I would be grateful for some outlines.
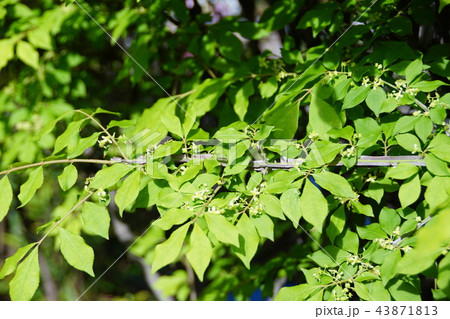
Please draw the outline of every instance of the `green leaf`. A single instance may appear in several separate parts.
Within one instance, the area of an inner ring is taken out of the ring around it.
[[[407,219],[400,227],[400,236],[402,236],[416,230],[417,226],[417,221],[414,219]]]
[[[423,68],[423,64],[420,57],[420,59],[417,59],[409,64],[405,71],[406,78],[406,82],[409,84],[411,84],[419,74],[421,74]]]
[[[259,86],[258,86],[260,93],[263,98],[269,98],[277,91],[278,87],[278,82],[276,78],[277,77],[271,77],[265,82],[260,82]]]
[[[16,47],[16,53],[18,58],[23,62],[28,65],[37,70],[39,67],[39,54],[38,52],[32,45],[27,42],[23,41],[19,41]]]
[[[155,250],[155,254],[151,270],[153,274],[158,270],[167,265],[175,261],[180,253],[185,238],[190,225],[191,224],[187,223],[174,231],[167,240],[160,244],[156,246]]]
[[[291,188],[281,194],[280,201],[282,210],[286,217],[288,217],[292,222],[295,228],[298,228],[300,219],[302,215],[302,212],[300,200],[299,193],[298,189]]]
[[[387,100],[386,98],[380,108],[379,112],[382,113],[390,113],[395,110],[398,106],[398,102],[396,101],[394,97],[388,97]]]
[[[251,156],[244,156],[246,157],[241,157],[237,159],[235,164],[226,166],[223,172],[224,177],[225,176],[230,175],[236,175],[242,172],[246,169],[249,164],[251,160]]]
[[[280,201],[279,200],[276,196],[270,194],[262,193],[259,198],[262,204],[266,213],[271,216],[278,219],[285,220],[285,218],[282,210]]]
[[[420,290],[420,285],[414,285],[403,280],[403,278],[399,278],[394,281],[387,287],[389,292],[395,301],[421,301]],[[417,276],[417,282],[419,279]]]
[[[421,193],[421,188],[419,175],[417,174],[407,179],[400,187],[398,196],[401,204],[401,207],[404,208],[416,202],[419,197]]]
[[[115,196],[114,200],[118,207],[120,216],[122,216],[123,211],[135,201],[139,193],[140,182],[141,176],[141,172],[137,169],[127,177],[123,183],[119,188]]]
[[[343,99],[346,95],[351,82],[351,79],[347,78],[347,76],[343,75],[336,81],[334,86],[333,89],[333,98],[338,101]]]
[[[355,282],[354,287],[356,294],[363,300],[373,301],[373,299],[371,295],[370,294],[369,290],[366,285],[363,284],[358,282]]]
[[[239,131],[234,128],[230,127],[225,127],[227,128],[223,128],[216,132],[213,138],[226,143],[235,143],[244,139],[248,139],[248,136],[242,132]]]
[[[432,212],[440,206],[444,204],[448,201],[450,192],[450,182],[448,178],[441,177],[437,176],[432,179],[427,188],[425,192],[425,199],[429,205]]]
[[[369,288],[369,289],[370,294],[373,299],[369,299],[371,300],[380,301],[390,301],[391,297],[388,291],[381,280],[376,280],[376,281],[364,284]]]
[[[402,16],[397,16],[389,20],[387,24],[391,31],[401,36],[404,36],[412,33],[412,25],[411,21],[408,17]]]
[[[58,153],[69,145],[70,140],[75,136],[77,135],[80,130],[81,126],[85,120],[84,118],[83,120],[81,120],[69,123],[69,124],[66,130],[59,136],[58,137],[55,142],[53,154],[54,155]]]
[[[4,39],[0,40],[0,70],[7,65],[8,61],[12,59],[14,56],[14,43],[15,42],[10,39]]]
[[[450,254],[447,254],[439,263],[438,273],[437,284],[439,288],[445,291],[447,295],[450,295]]]
[[[67,111],[56,118],[46,123],[43,127],[33,138],[34,141],[38,141],[42,139],[42,137],[51,132],[55,126],[57,122],[58,122],[62,119],[68,115],[73,113],[73,111]]]
[[[359,86],[350,90],[345,97],[343,103],[342,110],[353,108],[354,106],[358,105],[364,101],[368,95],[370,90],[370,86]]]
[[[440,125],[443,123],[446,117],[446,109],[443,109],[445,108],[438,106],[433,107],[435,108],[430,109],[429,114],[430,112],[430,119],[431,119],[433,123]]]
[[[208,79],[196,87],[196,91],[188,97],[187,103],[188,103],[187,113],[193,116],[199,117],[203,115],[215,107],[219,99],[225,91],[231,82],[228,80],[216,78],[217,79]]]
[[[313,143],[310,147],[310,151],[308,155],[305,160],[306,167],[314,168],[332,162],[336,157],[346,146],[343,144],[336,143],[332,143],[328,141],[318,141]]]
[[[154,224],[164,230],[168,230],[174,226],[175,225],[183,224],[185,222],[191,217],[195,214],[191,211],[186,209],[172,208],[170,208],[162,214],[160,218]]]
[[[96,173],[92,181],[89,186],[93,189],[105,189],[109,188],[114,185],[124,176],[134,168],[130,166],[123,164],[118,163],[106,168],[104,168]]]
[[[393,231],[397,228],[396,227],[400,225],[401,219],[400,217],[394,209],[383,207],[380,213],[379,219],[380,225],[380,226],[388,235],[392,235]]]
[[[220,44],[218,48],[221,55],[230,60],[240,63],[243,49],[243,44],[232,32],[228,31],[223,32],[221,28],[220,31],[222,32],[218,32],[217,40]]]
[[[439,158],[440,159],[447,162],[450,162],[450,137],[445,135],[446,134],[440,134],[436,136],[435,136],[431,142],[428,148],[432,154]]]
[[[317,94],[318,86],[313,86],[313,92],[311,96],[311,100],[309,112],[309,123],[313,131],[317,132],[322,139],[327,139],[328,135],[328,131],[332,129],[341,129],[343,125],[340,112],[335,108],[326,102]]]
[[[385,286],[389,281],[390,279],[394,278],[397,273],[396,270],[397,264],[400,259],[401,259],[401,255],[400,250],[394,250],[389,253],[389,254],[384,260],[381,266],[380,267],[381,278]]]
[[[167,297],[172,296],[176,298],[176,300],[182,301],[186,301],[188,299],[190,291],[189,285],[189,281],[188,276],[186,270],[179,269],[174,271],[168,275],[159,276],[154,284],[155,289],[162,292],[163,297]]]
[[[334,243],[335,238],[341,233],[344,227],[345,223],[345,210],[343,205],[340,205],[337,210],[331,215],[329,224],[326,230],[327,235],[330,239],[331,243]]]
[[[435,263],[435,261],[441,254],[450,241],[450,233],[442,230],[443,225],[447,225],[450,224],[450,208],[447,206],[441,210],[428,222],[426,226],[419,229],[415,235],[416,243],[415,247],[411,250],[407,252],[397,265],[397,272],[405,274],[417,274],[426,270]]]
[[[192,232],[190,236],[190,247],[186,255],[188,260],[198,277],[200,281],[203,281],[204,273],[208,266],[211,260],[212,254],[212,249],[210,241],[201,228],[195,222]]]
[[[377,142],[381,137],[381,128],[375,119],[368,117],[364,118],[355,120],[355,124],[356,132],[361,134],[361,137],[356,145],[360,146],[371,146]]]
[[[182,137],[186,137],[186,132],[184,132],[180,119],[176,114],[176,110],[178,106],[176,102],[172,101],[166,106],[166,107],[161,114],[161,121],[169,132],[173,133],[178,136]],[[189,115],[185,115],[188,117],[189,119]]]
[[[319,250],[307,256],[321,267],[327,268],[332,267],[336,267],[348,257],[349,253],[337,247],[333,246],[327,246],[320,250]]]
[[[235,112],[238,116],[241,121],[243,121],[248,109],[249,101],[250,96],[254,94],[253,80],[250,80],[244,84],[236,93],[234,97],[234,102],[232,98],[233,108]]]
[[[20,187],[20,192],[18,196],[18,198],[22,204],[18,208],[22,207],[28,203],[34,195],[37,190],[38,189],[42,186],[44,178],[43,175],[43,168],[44,167],[40,166],[32,170],[27,181]]]
[[[323,225],[328,214],[328,205],[327,201],[318,188],[314,185],[307,179],[300,199],[301,205],[301,215],[305,220],[311,224],[320,232],[322,232]]]
[[[0,180],[0,223],[4,219],[8,212],[13,198],[13,193],[12,188],[7,175]]]
[[[36,245],[36,243],[31,243],[27,245],[18,249],[13,255],[7,258],[0,272],[0,279],[3,279],[15,271],[19,263],[28,252],[30,249]]]
[[[389,169],[385,177],[387,178],[404,180],[412,176],[418,172],[418,167],[412,164],[406,163],[400,163],[400,164]]]
[[[265,112],[263,118],[266,124],[274,126],[276,130],[274,130],[273,134],[274,138],[278,138],[287,139],[293,138],[296,132],[298,127],[299,109],[299,101],[294,100],[294,96],[286,94],[280,97],[272,108]]]
[[[250,269],[250,264],[251,260],[256,253],[258,246],[259,240],[259,236],[253,224],[246,214],[242,214],[236,226],[239,232],[239,248],[232,247],[233,252],[240,258],[246,267],[246,268]]]
[[[400,146],[404,148],[406,150],[412,152],[421,151],[421,145],[419,139],[415,136],[411,134],[407,133],[403,134],[396,135],[396,139]]]
[[[290,287],[283,287],[278,293],[274,300],[277,301],[301,301],[305,300],[310,296],[314,294],[323,289],[322,285],[300,284],[301,285]]]
[[[415,131],[418,137],[425,143],[428,141],[428,138],[431,134],[433,130],[433,123],[430,119],[430,118],[423,116],[421,116],[415,125]]]
[[[353,191],[351,186],[345,178],[341,176],[331,172],[324,171],[322,172],[313,174],[316,183],[325,189],[329,191],[334,195],[345,198],[357,199],[356,195]]]
[[[104,238],[109,239],[110,216],[108,210],[104,207],[91,202],[85,202],[83,206],[81,215],[84,223],[83,229],[88,233],[100,236]]]
[[[439,6],[438,13],[442,13],[441,12],[445,6],[450,4],[450,0],[439,0]]]
[[[373,217],[373,210],[371,205],[367,204],[365,205],[357,201],[352,201],[351,204],[354,209],[355,212],[359,214],[365,215],[371,217]]]
[[[82,154],[90,147],[91,147],[97,143],[99,136],[103,133],[101,132],[97,132],[88,137],[79,139],[76,145],[74,144],[69,144],[67,158],[74,158]]]
[[[430,153],[429,153],[425,155],[425,163],[428,170],[433,174],[439,176],[449,176],[450,174],[450,170],[446,162],[442,161],[432,154]]]
[[[274,225],[271,219],[268,215],[264,214],[260,214],[262,215],[251,216],[251,220],[256,229],[257,230],[260,237],[264,237],[269,239],[274,242]]]
[[[386,238],[387,236],[385,232],[383,231],[378,223],[373,223],[363,227],[356,226],[358,235],[359,235],[361,239],[373,240],[375,239],[382,238]]]
[[[43,28],[37,28],[35,29],[30,31],[27,36],[28,40],[34,47],[43,49],[48,50],[52,50],[52,46],[51,37],[49,31]]]
[[[220,241],[224,243],[233,245],[239,248],[239,233],[238,229],[234,226],[222,215],[216,215],[211,213],[207,213],[203,216],[205,216],[209,231]]]
[[[335,240],[335,244],[339,247],[353,253],[357,255],[358,254],[359,244],[359,238],[357,234],[353,232],[348,229],[344,229],[346,230],[338,236]]]
[[[70,189],[75,183],[78,177],[78,173],[76,167],[73,165],[69,165],[64,168],[64,169],[62,174],[58,176],[58,181],[60,186],[63,191],[66,191]]]
[[[435,80],[433,81],[421,81],[412,85],[411,86],[411,87],[416,88],[423,92],[430,92],[434,91],[439,87],[444,85],[446,86],[450,85],[446,83],[439,80]]]
[[[419,117],[409,116],[404,116],[399,119],[396,123],[392,134],[395,135],[399,133],[404,133],[409,131],[413,129],[416,123],[419,119]]]
[[[38,247],[35,247],[30,253],[18,266],[14,277],[10,283],[10,296],[12,301],[27,301],[31,300],[37,289],[39,285],[40,277],[40,272],[38,256]]]
[[[366,101],[366,102],[368,106],[375,114],[377,116],[381,113],[381,109],[382,105],[386,99],[386,94],[383,89],[379,87],[379,88],[370,91],[367,96]]]
[[[93,270],[94,252],[92,248],[85,243],[84,239],[80,236],[66,230],[60,227],[59,229],[60,239],[60,249],[62,254],[67,262],[76,269],[81,270],[87,273],[93,277],[95,276]]]

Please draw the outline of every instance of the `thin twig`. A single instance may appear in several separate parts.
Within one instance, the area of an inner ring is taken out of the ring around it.
[[[78,112],[88,117],[89,118],[101,128],[102,130],[116,146],[124,159],[128,159],[124,152],[122,150],[119,145],[115,139],[103,125],[91,115],[81,110],[75,110],[75,112]]]
[[[71,210],[58,221],[54,224],[52,228],[38,241],[37,243],[38,247],[52,231],[57,227],[69,216],[79,207],[87,201],[87,200],[95,193],[91,191],[74,206]]]
[[[422,156],[361,156],[356,162],[355,166],[369,167],[374,166],[395,166],[401,163],[408,163],[417,166],[425,166],[425,162]],[[288,159],[285,161],[276,163],[272,163],[259,160],[249,162],[249,167],[255,169],[262,169],[266,168],[275,169],[283,169],[288,170],[297,167],[296,163],[296,159]],[[174,155],[175,160],[180,163],[186,163],[192,160],[204,160],[214,158],[215,154],[197,154],[190,157],[183,155],[182,157]],[[143,165],[147,163],[146,158],[143,156],[136,159],[130,160],[121,159],[116,157],[113,161],[128,164],[138,164]],[[335,161],[327,165],[329,166],[343,166],[344,164],[340,161]],[[224,167],[228,165],[226,159],[215,159]]]
[[[108,160],[86,159],[60,159],[58,160],[42,161],[37,163],[33,163],[8,169],[0,172],[0,175],[4,175],[13,172],[30,168],[40,166],[48,165],[52,164],[69,163],[78,163],[76,162],[89,163],[100,164],[111,165],[117,163],[117,161]]]

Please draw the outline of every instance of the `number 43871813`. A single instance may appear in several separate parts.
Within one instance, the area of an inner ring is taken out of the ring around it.
[[[429,315],[433,316],[438,314],[437,306],[378,306],[375,312],[376,312],[380,315],[407,315],[411,316],[416,315]]]

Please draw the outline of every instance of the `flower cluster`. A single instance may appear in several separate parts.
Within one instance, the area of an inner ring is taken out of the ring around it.
[[[414,144],[413,147],[414,147],[413,151],[410,152],[413,154],[417,153],[421,151],[420,147],[416,144]]]
[[[224,213],[224,209],[218,209],[217,207],[213,206],[212,207],[208,207],[207,212],[210,213],[214,214],[219,215]]]
[[[334,199],[336,199],[340,201],[340,204],[345,204],[346,202],[348,206],[349,204],[350,206],[351,202],[358,202],[359,200],[359,194],[356,194],[355,192],[356,197],[354,198],[346,198],[342,197],[334,196]]]
[[[308,138],[315,141],[316,140],[318,140],[320,138],[319,133],[318,133],[314,131],[313,131],[309,133]]]
[[[207,200],[208,196],[211,191],[207,186],[206,184],[201,184],[200,186],[200,190],[199,190],[192,195],[191,199],[194,201],[198,199],[198,200],[203,201]]]
[[[187,167],[185,166],[180,166],[178,170],[178,171],[180,174],[181,175],[185,175],[186,171],[187,171]]]
[[[281,70],[281,72],[280,70],[276,77],[278,82],[279,82],[285,78],[289,75],[285,70]]]
[[[236,196],[229,201],[228,206],[229,209],[234,209],[238,207],[239,207],[240,203],[239,204],[240,196],[238,195]]]
[[[97,196],[98,196],[100,201],[106,201],[107,199],[107,195],[106,191],[105,191],[102,189],[98,189],[97,192]]]
[[[408,245],[401,247],[393,243],[395,242],[391,239],[386,239],[378,238],[373,241],[379,243],[380,247],[384,249],[390,250],[399,249],[405,252],[406,252],[412,249],[411,246]],[[399,236],[400,232],[400,228],[398,227],[394,230],[393,234],[397,236]]]
[[[101,140],[98,141],[99,146],[106,149],[108,144],[112,144],[113,142],[115,132],[112,136],[102,136]]]
[[[89,191],[89,186],[93,179],[93,177],[87,177],[85,181],[85,185],[84,187],[85,191]]]
[[[389,97],[394,97],[397,101],[403,97],[405,93],[411,95],[409,96],[415,97],[419,91],[419,89],[417,88],[412,88],[408,86],[406,81],[402,79],[398,79],[397,81],[396,79],[395,85],[398,91],[394,91],[388,94]]]
[[[348,157],[348,158],[352,157],[356,154],[356,150],[355,146],[352,145],[351,147],[346,149],[346,150],[341,151],[341,156],[344,157]]]
[[[353,275],[346,278],[344,274],[345,272],[341,266],[334,268],[330,268],[326,265],[322,268],[318,268],[316,272],[311,275],[319,282],[322,282],[328,286],[330,285],[330,279],[335,286],[331,292],[335,300],[345,301],[350,299],[353,295],[350,291],[356,289],[353,287],[357,284],[354,280],[358,277],[364,277],[368,271],[369,272],[379,277],[380,273],[378,266],[375,266],[364,260],[359,256],[350,254],[346,259],[346,263],[352,266],[356,265],[357,271]],[[341,268],[344,271],[340,271]]]
[[[299,158],[300,159],[295,159],[293,163],[293,168],[297,170],[299,172],[300,172],[300,168],[299,168],[305,161],[305,159]]]
[[[377,88],[382,86],[383,85],[383,81],[378,77],[375,77],[374,81],[372,85],[374,91]]]
[[[416,110],[418,111],[415,111],[411,114],[416,117],[421,116],[427,116],[425,117],[429,116],[429,112],[428,111],[424,112],[420,111]]]

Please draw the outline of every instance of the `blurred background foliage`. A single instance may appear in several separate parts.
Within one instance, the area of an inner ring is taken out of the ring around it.
[[[131,127],[142,113],[159,99],[171,95],[188,94],[207,79],[221,78],[225,74],[234,80],[214,108],[201,117],[201,127],[208,132],[240,119],[252,122],[269,106],[271,96],[281,80],[292,72],[300,73],[320,57],[323,51],[338,39],[332,50],[321,59],[317,66],[334,69],[341,63],[364,63],[367,54],[390,48],[389,54],[413,58],[420,52],[434,79],[448,80],[450,76],[449,54],[450,50],[450,11],[446,1],[420,0],[339,1],[283,0],[171,0],[79,1],[80,5],[95,19],[90,18],[76,3],[45,0],[0,0],[0,170],[16,162],[36,162],[51,154],[55,138],[69,123],[58,123],[56,132],[36,137],[46,123],[72,109],[95,109],[99,107],[120,113],[122,119],[131,119]],[[234,256],[217,253],[222,257],[213,263],[204,283],[198,283],[192,291],[192,269],[181,266],[150,277],[146,260],[151,260],[150,241],[138,242],[84,297],[91,300],[206,299],[256,299],[272,297],[287,277],[298,283],[298,262],[308,251],[300,249],[303,234],[280,222],[275,229],[276,242],[266,242],[253,261],[251,270],[247,270]],[[55,166],[45,169],[46,182],[30,204],[23,208],[12,209],[0,226],[0,260],[10,256],[17,248],[37,239],[36,228],[50,220],[57,210],[66,211],[76,202],[76,191],[62,192],[56,181],[62,167]],[[33,299],[74,300],[95,280],[70,267],[48,242],[41,252],[41,287]],[[144,231],[157,212],[138,208],[134,214],[126,214],[121,221],[113,216],[113,231],[110,240],[87,236],[86,240],[95,250],[95,274],[101,274],[122,253],[133,239]],[[260,95],[248,94],[249,112],[241,114],[233,109],[236,93],[249,79],[258,79]],[[94,174],[96,168],[91,165],[78,165],[80,181]],[[0,281],[0,299],[8,299],[8,281]],[[107,36],[94,19],[132,56],[128,56]],[[304,136],[306,119],[301,116],[297,135]],[[101,151],[91,149],[82,156],[102,158]],[[110,114],[99,115],[103,124],[118,117]],[[17,186],[26,180],[18,174],[11,182]],[[362,13],[361,17],[343,37],[339,37]],[[86,128],[86,136],[96,130],[95,126]]]

